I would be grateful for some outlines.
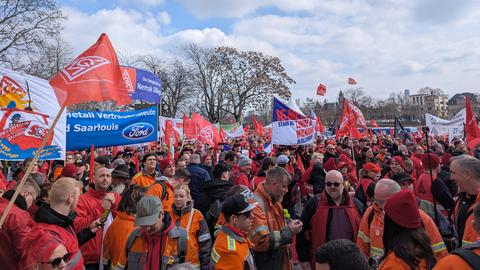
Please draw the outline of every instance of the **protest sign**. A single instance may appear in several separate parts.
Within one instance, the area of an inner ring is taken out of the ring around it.
[[[88,148],[93,144],[97,147],[117,146],[134,144],[157,141],[157,129],[158,125],[157,110],[156,106],[147,109],[125,112],[87,111],[68,112],[67,117],[67,150],[75,150]]]
[[[425,114],[426,124],[429,128],[432,135],[437,136],[448,136],[450,142],[451,141],[456,138],[464,138],[464,128],[466,116],[466,111],[467,110],[463,109],[455,115],[452,119],[448,120],[443,119],[430,114]]]
[[[274,97],[272,132],[272,144],[287,145],[304,145],[313,143],[315,130],[316,121],[305,116],[300,112],[293,109]]]

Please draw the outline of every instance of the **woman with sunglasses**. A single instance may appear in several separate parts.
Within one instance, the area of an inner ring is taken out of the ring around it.
[[[211,236],[206,222],[201,212],[193,208],[193,203],[188,185],[177,185],[174,189],[174,202],[171,214],[172,220],[175,225],[169,233],[172,239],[167,245],[164,253],[169,259],[170,264],[176,264],[188,262],[202,270],[209,270],[210,255],[212,246]]]
[[[62,240],[49,232],[39,228],[36,228],[31,231],[32,232],[25,240],[25,248],[23,258],[19,265],[19,269],[32,270],[63,270],[67,269],[67,263],[70,261],[71,255],[67,250]]]

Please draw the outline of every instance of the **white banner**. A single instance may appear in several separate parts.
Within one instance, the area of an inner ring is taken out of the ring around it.
[[[243,125],[240,125],[237,129],[232,131],[233,132],[229,132],[225,131],[225,134],[227,138],[233,138],[242,137],[244,134],[244,130]]]
[[[33,157],[51,125],[60,108],[54,91],[47,81],[36,77],[19,73],[8,69],[0,68],[0,160],[23,160],[28,157]],[[41,160],[56,159],[64,159],[66,146],[66,113],[64,112],[61,116],[53,132],[52,137],[48,140],[46,145],[40,156]]]
[[[430,130],[430,133],[435,136],[448,136],[450,142],[456,138],[464,138],[464,128],[466,116],[466,111],[467,110],[463,109],[455,115],[451,120],[447,120],[428,114],[425,115],[426,123]]]
[[[160,137],[164,137],[164,134],[166,122],[167,120],[171,120],[173,124],[174,129],[178,132],[181,137],[183,137],[183,119],[170,118],[168,117],[160,116]]]

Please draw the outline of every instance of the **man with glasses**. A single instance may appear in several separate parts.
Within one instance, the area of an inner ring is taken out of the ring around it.
[[[330,170],[325,177],[325,190],[317,196],[311,198],[307,203],[302,214],[301,222],[306,225],[297,237],[296,247],[299,259],[302,263],[302,269],[315,269],[314,254],[315,250],[320,246],[332,240],[341,239],[356,240],[361,217],[361,209],[363,206],[354,198],[350,196],[345,188],[342,174],[336,170]]]
[[[337,155],[335,147],[333,144],[328,144],[326,147],[326,151],[324,155],[323,162],[324,163],[326,163],[329,159],[334,158],[334,160],[336,160],[338,155]]]
[[[384,207],[385,201],[401,190],[400,184],[390,179],[381,179],[376,184],[374,194],[374,203],[365,212],[361,221],[357,240],[356,238],[357,244],[366,256],[376,258],[371,261],[378,261],[384,254],[383,243]],[[433,250],[436,256],[437,260],[444,257],[447,253],[447,250],[442,238],[433,220],[424,212],[420,209],[420,214],[425,231],[430,238],[432,250]]]

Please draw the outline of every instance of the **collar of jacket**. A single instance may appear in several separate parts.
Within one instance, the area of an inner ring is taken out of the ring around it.
[[[133,222],[135,221],[135,215],[131,214],[129,214],[126,212],[121,211],[123,212],[118,212],[117,215],[120,219]]]
[[[226,223],[226,224],[223,225],[221,230],[229,236],[235,239],[236,241],[241,242],[245,242],[246,240],[246,233],[242,232],[241,230]]]
[[[48,205],[44,203],[39,209],[35,216],[35,221],[39,223],[44,223],[57,225],[66,228],[73,226],[73,222],[76,216],[76,212],[72,211],[69,216],[66,216],[61,214],[57,212]]]
[[[95,188],[94,183],[91,183],[87,192],[88,193],[94,197],[97,198],[103,198],[106,194],[112,190],[111,185],[108,190],[109,191],[99,191],[95,190]]]
[[[147,172],[143,167],[142,169],[142,175],[147,176],[149,176],[153,178],[154,180],[157,177],[158,173],[158,172],[154,170],[155,171],[151,174]]]
[[[255,191],[255,193],[258,193],[258,195],[264,198],[266,202],[267,202],[272,205],[275,205],[276,202],[273,201],[271,197],[268,193],[264,187],[264,184],[266,183],[261,183],[257,188]]]
[[[186,214],[190,212],[192,208],[192,201],[188,201],[186,206],[181,209],[178,209],[175,204],[172,205],[172,209],[175,215],[179,216],[180,217],[185,214]]]

